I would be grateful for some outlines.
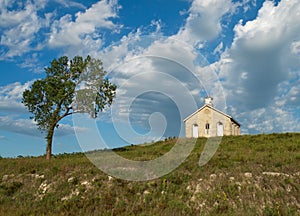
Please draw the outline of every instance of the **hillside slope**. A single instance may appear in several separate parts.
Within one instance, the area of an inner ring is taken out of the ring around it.
[[[51,161],[47,161],[42,157],[9,159],[0,158],[0,215],[254,215],[300,215],[300,134],[287,133],[283,134],[258,135],[252,136],[248,135],[236,137],[224,137],[214,157],[205,166],[199,167],[198,163],[201,152],[207,139],[199,138],[193,151],[181,166],[171,173],[158,179],[149,181],[134,182],[118,179],[108,176],[93,165],[84,154],[66,154],[55,156]],[[133,146],[116,149],[117,153],[127,158],[138,160],[148,160],[160,156],[169,150],[174,144],[176,139],[160,142],[147,146]]]

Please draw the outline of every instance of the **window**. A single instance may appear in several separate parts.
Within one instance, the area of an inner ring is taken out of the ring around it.
[[[209,131],[210,127],[209,123],[206,123],[205,128],[205,133],[208,134],[209,134]]]

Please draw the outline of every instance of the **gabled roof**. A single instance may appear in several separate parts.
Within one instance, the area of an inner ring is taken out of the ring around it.
[[[207,107],[217,112],[218,112],[223,115],[229,118],[235,123],[239,126],[240,126],[240,125],[234,118],[227,114],[219,110],[208,104],[206,104],[204,105],[193,113],[191,114],[183,120],[184,122],[193,116],[197,113],[204,109],[206,107]]]

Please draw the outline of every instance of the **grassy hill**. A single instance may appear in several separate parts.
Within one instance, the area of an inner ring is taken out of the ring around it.
[[[84,154],[65,154],[54,156],[50,162],[41,157],[9,159],[0,158],[0,215],[254,215],[300,215],[300,134],[287,133],[283,134],[258,135],[252,136],[248,135],[236,137],[224,137],[215,155],[205,166],[199,167],[198,161],[206,141],[204,138],[199,138],[193,151],[183,164],[171,173],[156,180],[137,182],[128,181],[110,177],[98,169],[88,160]],[[175,139],[146,146],[131,146],[114,150],[124,157],[136,160],[148,160],[160,156],[169,150],[175,143]]]

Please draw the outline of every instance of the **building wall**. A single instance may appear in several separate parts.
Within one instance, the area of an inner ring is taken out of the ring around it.
[[[239,126],[228,117],[219,112],[216,111],[208,107],[205,107],[185,121],[185,127],[186,137],[189,138],[193,137],[193,125],[196,124],[198,125],[198,136],[201,137],[212,137],[217,136],[217,125],[220,123],[224,124],[223,125],[223,135],[240,135],[240,130]],[[206,128],[206,124],[209,124],[209,129],[207,130]]]

